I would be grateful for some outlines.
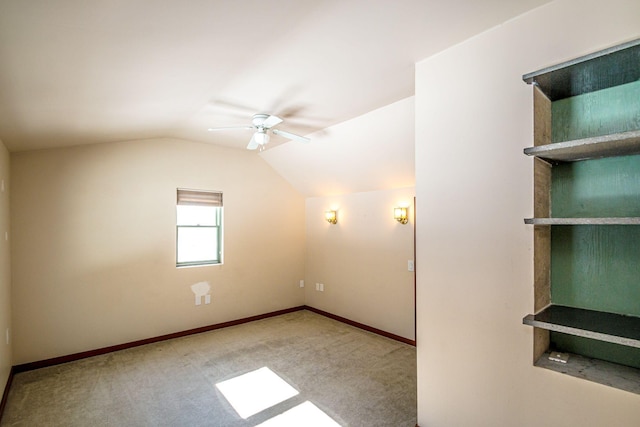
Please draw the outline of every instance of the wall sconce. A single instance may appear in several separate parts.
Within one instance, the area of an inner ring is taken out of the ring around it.
[[[337,224],[337,212],[334,210],[330,210],[325,212],[325,219],[331,224]]]
[[[407,224],[408,220],[408,209],[405,207],[397,207],[395,208],[394,209],[394,218],[399,222],[402,224]]]

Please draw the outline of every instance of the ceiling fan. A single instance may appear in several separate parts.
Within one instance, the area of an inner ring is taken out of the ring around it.
[[[284,120],[276,116],[263,113],[253,114],[251,125],[226,127],[209,128],[208,131],[214,131],[238,129],[256,130],[247,146],[247,149],[252,150],[259,148],[263,150],[270,138],[269,131],[274,134],[296,141],[305,143],[310,141],[309,138],[297,135],[292,133],[273,128]]]

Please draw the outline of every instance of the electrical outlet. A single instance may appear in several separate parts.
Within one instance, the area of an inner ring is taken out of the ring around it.
[[[322,283],[320,283],[320,291],[323,292],[324,292],[324,284]]]
[[[408,271],[411,272],[415,271],[415,265],[413,260],[408,260]]]
[[[300,280],[299,282],[299,286],[300,288],[304,288],[305,285],[304,280]]]
[[[315,284],[316,290],[317,291],[321,290],[320,289],[320,285],[321,284],[317,283]]]

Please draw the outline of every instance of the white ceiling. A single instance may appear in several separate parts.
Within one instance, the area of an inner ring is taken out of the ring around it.
[[[244,148],[252,133],[244,130],[206,132],[208,127],[248,124],[253,113],[262,112],[279,115],[286,120],[278,127],[304,136],[408,97],[414,94],[414,63],[549,0],[268,0],[0,0],[0,139],[12,151],[157,137],[173,137]],[[273,136],[271,147],[288,140]]]
[[[317,196],[328,196],[411,187],[415,186],[415,140],[414,97],[410,97],[309,135],[313,142],[308,144],[286,143],[264,151],[260,156],[266,161],[301,194],[308,197]]]

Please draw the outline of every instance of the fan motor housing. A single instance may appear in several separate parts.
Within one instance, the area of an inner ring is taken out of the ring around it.
[[[269,116],[268,114],[259,113],[253,115],[252,122],[253,126],[257,127],[257,128],[262,126],[264,122]]]

